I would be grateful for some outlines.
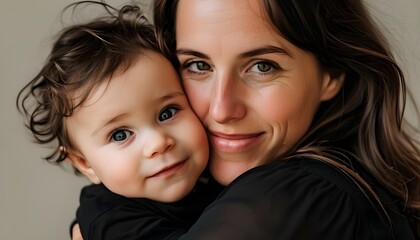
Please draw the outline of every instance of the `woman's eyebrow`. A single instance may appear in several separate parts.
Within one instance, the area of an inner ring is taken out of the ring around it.
[[[184,48],[180,48],[175,51],[176,55],[190,55],[195,56],[199,58],[206,59],[211,59],[207,55],[190,49]]]
[[[239,55],[239,58],[247,58],[259,55],[267,54],[271,53],[275,53],[279,54],[286,55],[292,58],[292,54],[287,50],[283,48],[278,47],[276,46],[269,45],[265,46],[250,50]],[[176,50],[176,55],[189,55],[204,59],[210,59],[208,55],[189,49],[185,48],[181,48]]]
[[[239,58],[247,58],[259,55],[274,53],[285,55],[289,56],[289,57],[293,58],[291,53],[285,49],[283,48],[278,47],[276,46],[268,45],[266,46],[260,47],[243,53],[239,55]]]

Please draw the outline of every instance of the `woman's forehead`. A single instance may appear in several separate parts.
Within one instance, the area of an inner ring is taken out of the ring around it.
[[[242,45],[247,45],[257,43],[257,42],[266,45],[271,45],[276,42],[281,41],[287,42],[278,32],[269,21],[266,16],[262,0],[205,0],[201,1],[191,0],[180,0],[177,10],[176,29],[177,48],[192,48],[196,45],[201,47],[208,44],[222,46],[231,43]]]
[[[251,29],[256,26],[260,26],[264,24],[270,25],[262,11],[262,3],[255,0],[206,0],[202,1],[188,0],[180,0],[177,11],[176,27],[177,31],[190,30],[196,30],[200,29],[204,32],[207,30],[219,29],[227,33],[231,32],[239,27],[242,29]]]

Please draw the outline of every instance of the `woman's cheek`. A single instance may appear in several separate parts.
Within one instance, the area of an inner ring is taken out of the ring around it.
[[[257,105],[253,108],[260,112],[260,117],[264,118],[265,121],[273,123],[281,124],[285,123],[292,114],[294,101],[292,96],[286,92],[278,90],[280,91],[263,91],[252,101]]]

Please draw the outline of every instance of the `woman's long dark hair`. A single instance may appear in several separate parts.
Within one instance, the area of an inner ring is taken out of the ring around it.
[[[393,57],[385,39],[360,0],[311,0],[307,1],[295,0],[286,1],[272,0],[264,0],[267,15],[280,34],[297,47],[315,55],[322,67],[328,71],[345,72],[346,78],[341,93],[331,100],[322,104],[317,112],[309,131],[286,158],[303,156],[315,158],[344,169],[358,181],[378,200],[379,199],[366,182],[337,160],[341,156],[351,155],[376,178],[379,183],[404,202],[405,209],[415,225],[420,226],[419,216],[420,208],[420,156],[419,143],[406,131],[411,130],[418,135],[418,130],[409,126],[403,118],[407,95],[407,91],[403,74]],[[169,57],[173,57],[176,46],[175,33],[176,8],[178,0],[156,0],[154,7],[154,19],[159,45]]]

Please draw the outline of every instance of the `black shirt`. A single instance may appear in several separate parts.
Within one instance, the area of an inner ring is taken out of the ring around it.
[[[216,184],[206,184],[203,188],[177,203],[166,204],[143,199],[128,199],[111,193],[101,186],[88,187],[82,193],[81,205],[77,215],[84,238],[89,234],[97,239],[161,239],[222,240],[241,239],[322,240],[412,240],[416,239],[407,220],[402,213],[400,201],[391,195],[374,181],[363,168],[354,163],[354,172],[366,180],[382,201],[387,214],[383,211],[376,200],[356,181],[337,168],[316,160],[306,159],[291,159],[286,161],[273,163],[251,169],[240,176],[225,188],[216,199],[210,203],[221,188]],[[201,210],[209,204],[197,221],[196,220]],[[89,213],[83,217],[83,209]]]
[[[91,185],[83,188],[80,198],[80,205],[77,211],[77,222],[79,223],[82,235],[84,240],[97,239],[113,239],[117,240],[140,239],[177,239],[189,229],[189,228],[197,219],[206,206],[213,201],[222,188],[221,186],[212,179],[202,178],[202,181],[198,181],[192,192],[180,201],[172,203],[164,203],[142,198],[127,198],[112,192],[106,188],[103,184],[95,185]]]
[[[374,199],[366,191],[362,191],[357,182],[335,167],[319,161],[308,159],[292,159],[286,161],[273,163],[252,169],[243,174],[228,186],[213,203],[208,206],[199,219],[181,239],[197,240],[202,239],[216,240],[241,239],[322,240],[415,240],[414,235],[407,220],[402,214],[399,202],[384,190],[360,167],[354,170],[368,182],[384,204],[388,217]]]

